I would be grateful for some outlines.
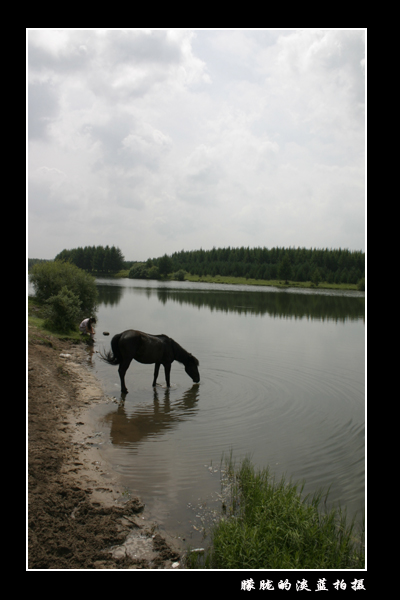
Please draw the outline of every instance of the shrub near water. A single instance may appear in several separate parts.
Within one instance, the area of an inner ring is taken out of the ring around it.
[[[278,484],[271,478],[268,469],[256,472],[250,461],[245,459],[236,473],[231,464],[228,467],[228,480],[229,498],[226,502],[226,514],[213,529],[211,533],[211,547],[205,560],[206,567],[217,569],[331,569],[364,568],[364,554],[362,542],[355,539],[354,532],[354,522],[347,526],[345,514],[338,510],[327,512],[320,510],[321,495],[316,495],[311,499],[302,497],[302,488],[282,480]]]
[[[64,286],[58,294],[49,298],[46,302],[46,306],[45,313],[46,317],[45,326],[56,331],[67,333],[68,331],[76,329],[77,325],[80,321],[81,311],[80,307],[81,303],[77,296],[65,286]]]
[[[68,289],[72,294],[78,298],[79,303],[79,308],[78,325],[81,318],[92,316],[96,309],[96,303],[98,294],[94,277],[72,264],[59,261],[49,262],[34,265],[30,278],[31,282],[35,289],[36,298],[43,302],[47,301],[51,298],[59,295],[64,287]]]

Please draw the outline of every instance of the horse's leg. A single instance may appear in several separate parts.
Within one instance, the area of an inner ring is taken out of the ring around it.
[[[121,393],[128,393],[128,391],[125,385],[125,374],[127,370],[128,369],[132,359],[124,359],[121,363],[118,370],[121,382]]]
[[[160,363],[156,363],[155,365],[154,372],[154,377],[152,386],[154,387],[156,386],[156,382],[159,372],[160,367]]]
[[[165,377],[167,385],[167,387],[170,387],[170,379],[171,363],[168,363],[164,364]]]

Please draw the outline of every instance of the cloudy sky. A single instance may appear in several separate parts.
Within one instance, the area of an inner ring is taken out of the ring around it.
[[[28,257],[52,259],[61,249],[90,245],[118,245],[127,260],[144,260],[174,251],[229,246],[281,246],[365,249],[365,31],[359,30],[67,30],[27,30],[28,154]]]

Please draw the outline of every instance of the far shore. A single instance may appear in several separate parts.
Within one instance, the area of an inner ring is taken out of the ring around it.
[[[245,277],[217,276],[206,275],[202,276],[193,275],[185,273],[184,281],[207,283],[212,283],[236,285],[268,286],[280,288],[320,289],[343,290],[364,291],[359,289],[357,284],[342,283],[338,284],[325,282],[318,283],[318,285],[310,281],[305,282],[277,280],[246,279]],[[124,270],[110,276],[117,278],[129,278],[129,270]],[[162,281],[170,281],[177,280],[171,275],[159,280]]]

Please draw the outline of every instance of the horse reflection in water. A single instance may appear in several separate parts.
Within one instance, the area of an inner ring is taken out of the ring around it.
[[[125,383],[125,374],[133,358],[140,363],[147,364],[155,363],[153,383],[153,387],[155,387],[161,363],[164,366],[165,376],[167,387],[170,387],[170,378],[171,364],[175,360],[183,364],[186,372],[192,379],[195,383],[199,383],[200,377],[198,369],[199,361],[171,338],[163,334],[159,335],[152,335],[136,330],[128,330],[114,336],[111,342],[111,351],[104,354],[100,353],[101,358],[112,365],[119,365],[119,373],[121,384],[121,393],[125,394],[128,393]]]
[[[133,414],[128,414],[124,400],[120,403],[116,412],[105,415],[104,422],[111,422],[110,438],[113,444],[122,445],[127,444],[135,446],[149,438],[157,437],[170,430],[175,426],[191,418],[198,410],[197,402],[199,398],[199,386],[194,385],[184,393],[180,400],[170,401],[170,388],[164,389],[164,402],[160,406],[159,393],[156,387],[154,391],[154,402],[152,406],[148,405],[135,408]]]

